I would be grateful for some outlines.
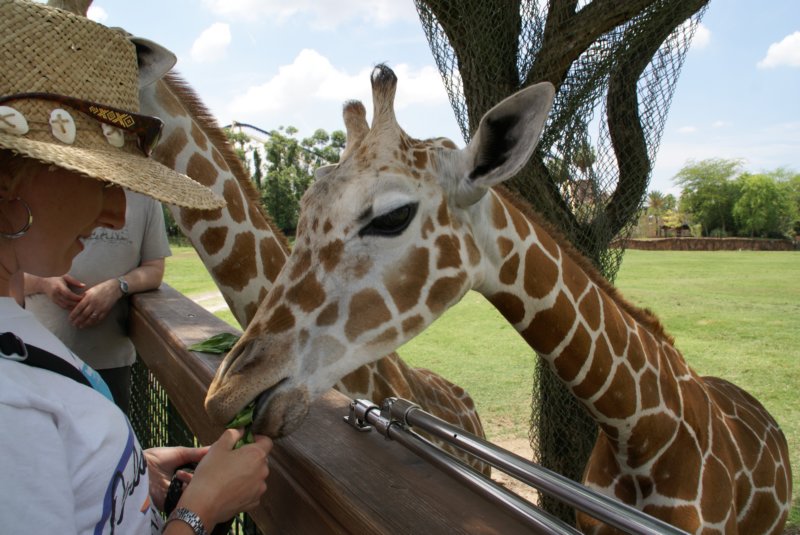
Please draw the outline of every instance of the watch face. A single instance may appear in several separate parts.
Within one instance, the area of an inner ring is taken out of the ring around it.
[[[119,280],[120,288],[123,294],[128,294],[128,282],[121,278]]]

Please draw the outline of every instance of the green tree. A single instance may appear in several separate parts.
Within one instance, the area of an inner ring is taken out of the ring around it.
[[[288,233],[292,233],[296,227],[299,214],[299,202],[303,194],[313,181],[315,171],[319,166],[338,162],[339,156],[345,144],[346,136],[342,131],[335,131],[330,134],[322,129],[316,130],[309,138],[297,139],[298,130],[291,125],[269,132],[269,139],[263,144],[264,156],[264,186],[262,190],[262,202],[278,226]]]
[[[683,188],[680,200],[680,210],[692,214],[694,220],[702,226],[703,236],[716,235],[723,236],[736,232],[736,227],[732,210],[739,196],[739,184],[734,179],[741,174],[742,160],[707,159],[699,162],[691,161],[679,171],[673,181]]]
[[[740,195],[733,208],[732,213],[742,232],[752,237],[786,236],[792,228],[794,211],[788,189],[782,186],[775,177],[767,174],[745,174],[738,178]]]

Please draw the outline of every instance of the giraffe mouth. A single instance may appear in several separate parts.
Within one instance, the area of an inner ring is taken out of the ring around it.
[[[299,427],[308,412],[309,402],[308,391],[304,388],[292,388],[288,377],[279,381],[256,397],[252,429],[254,433],[266,435],[272,438],[279,438],[289,434]]]

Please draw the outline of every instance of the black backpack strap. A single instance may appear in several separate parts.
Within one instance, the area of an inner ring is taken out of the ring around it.
[[[12,357],[12,359],[29,365],[35,367],[51,371],[70,378],[90,388],[93,388],[88,379],[76,368],[57,356],[47,351],[32,345],[25,343],[13,333],[9,332],[0,334],[0,352],[9,356],[16,354],[20,357]]]

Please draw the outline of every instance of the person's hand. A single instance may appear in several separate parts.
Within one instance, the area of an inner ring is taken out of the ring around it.
[[[191,480],[178,503],[178,507],[185,507],[199,515],[209,533],[215,524],[228,520],[238,513],[256,507],[267,487],[265,480],[269,474],[268,455],[272,447],[272,440],[265,436],[255,435],[254,442],[234,450],[234,444],[245,435],[243,429],[227,429],[210,448],[198,465]]]
[[[74,306],[69,316],[70,322],[77,328],[84,328],[93,326],[102,321],[122,294],[117,279],[109,279],[90,288],[84,291],[82,300]]]
[[[197,463],[209,452],[209,447],[198,448],[178,447],[158,447],[144,450],[144,455],[147,463],[149,478],[149,494],[155,506],[163,513],[166,494],[173,475],[179,467],[191,463]],[[176,477],[187,484],[192,479],[192,474],[178,469]]]
[[[43,278],[39,279],[39,286],[44,294],[54,303],[65,310],[72,310],[83,298],[83,294],[77,292],[81,291],[85,286],[85,284],[71,276],[67,274],[63,276]]]

